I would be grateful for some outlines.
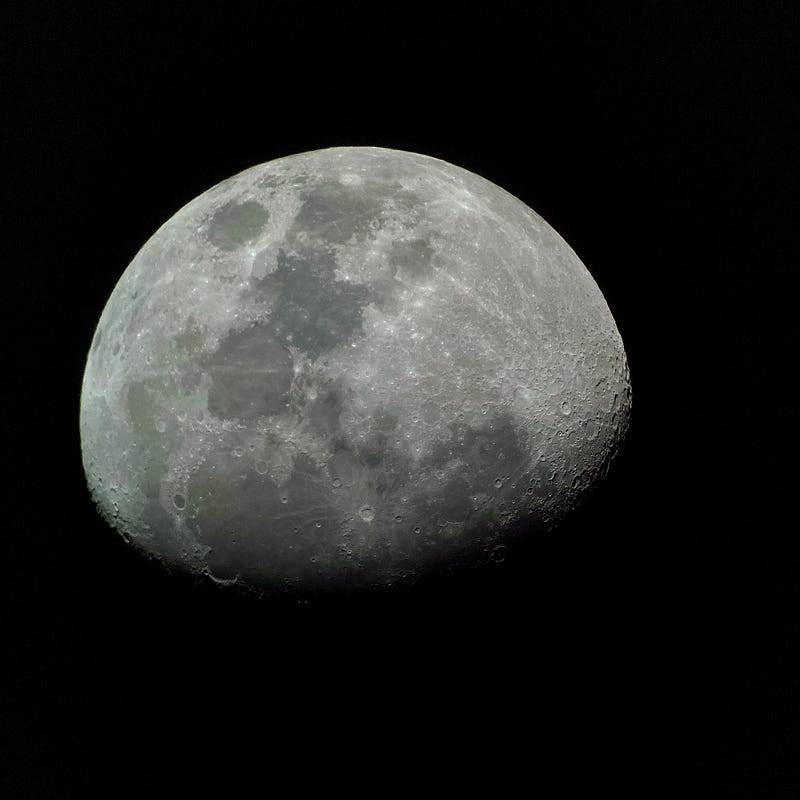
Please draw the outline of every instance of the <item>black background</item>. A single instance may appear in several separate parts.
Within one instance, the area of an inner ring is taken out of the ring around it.
[[[163,796],[211,791],[222,796],[408,798],[800,797],[800,740],[796,496],[793,295],[786,286],[797,262],[790,229],[796,226],[798,19],[791,2],[552,3],[446,11],[431,4],[252,4],[246,7],[140,3],[132,10],[37,3],[15,14],[3,32],[6,180],[6,452],[0,772],[9,797]],[[551,222],[586,263],[610,304],[628,351],[635,399],[630,437],[605,486],[557,537],[534,540],[493,572],[388,596],[307,603],[259,601],[205,587],[166,572],[130,550],[96,515],[84,483],[77,426],[81,374],[99,312],[125,266],[160,224],[201,191],[248,166],[301,151],[346,144],[379,145],[430,154],[475,171],[512,192]]]

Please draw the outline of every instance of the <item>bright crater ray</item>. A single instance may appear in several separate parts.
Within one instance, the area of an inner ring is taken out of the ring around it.
[[[552,526],[604,474],[628,426],[631,388],[623,345],[604,297],[576,255],[549,225],[513,196],[479,176],[432,157],[378,148],[343,147],[304,153],[253,167],[215,186],[182,208],[149,239],[121,277],[102,313],[86,364],[79,424],[88,488],[105,518],[137,548],[173,566],[265,591],[340,589],[400,583],[437,570],[473,565],[495,558],[515,536]]]

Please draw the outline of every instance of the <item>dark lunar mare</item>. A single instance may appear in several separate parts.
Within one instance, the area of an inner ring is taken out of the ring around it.
[[[241,578],[242,582],[262,586],[268,592],[341,590],[343,581],[354,589],[409,582],[471,564],[501,560],[514,533],[534,521],[519,511],[526,481],[534,480],[525,439],[511,414],[498,414],[476,428],[456,421],[450,425],[451,436],[417,464],[406,450],[393,444],[392,430],[395,420],[389,412],[379,411],[369,435],[352,443],[334,421],[326,429],[332,456],[324,469],[303,453],[297,454],[289,480],[277,487],[269,477],[241,467],[229,448],[217,448],[191,478],[186,507],[202,509],[186,521],[198,540],[212,548],[207,558],[211,574],[218,580]],[[341,509],[336,495],[357,484],[376,515],[367,523]],[[237,474],[234,503],[213,504],[217,474]],[[436,475],[445,469],[452,477],[437,482]],[[323,395],[320,405],[327,405],[331,395]],[[502,476],[503,486],[493,486]],[[337,420],[336,412],[325,419]]]
[[[305,353],[313,360],[323,353],[348,342],[361,332],[363,309],[374,293],[368,287],[335,280],[336,259],[333,250],[319,245],[306,246],[293,252],[279,248],[277,255],[277,269],[262,278],[250,279],[253,289],[271,299],[272,312],[265,326],[283,346],[293,345]]]
[[[219,419],[250,419],[278,414],[285,410],[293,375],[293,359],[290,352],[276,337],[271,325],[257,324],[242,330],[233,330],[224,337],[214,353],[203,358],[200,363],[213,380],[208,396],[208,411]]]

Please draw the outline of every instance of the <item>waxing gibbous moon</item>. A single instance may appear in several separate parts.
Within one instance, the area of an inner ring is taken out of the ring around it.
[[[514,538],[550,528],[603,476],[627,429],[631,399],[627,358],[612,315],[593,278],[564,240],[529,207],[485,178],[433,157],[374,147],[336,147],[282,158],[247,169],[203,193],[175,214],[146,242],[119,280],[99,320],[86,365],[79,413],[82,452],[88,487],[102,515],[136,548],[172,566],[265,592],[339,590],[408,582],[428,574],[500,560]]]

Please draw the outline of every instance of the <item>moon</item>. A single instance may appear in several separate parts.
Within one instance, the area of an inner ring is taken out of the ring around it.
[[[243,171],[196,197],[160,227],[124,271],[102,312],[88,355],[81,393],[80,437],[88,488],[101,514],[136,549],[170,566],[265,593],[337,591],[410,583],[422,577],[502,560],[515,539],[553,528],[604,475],[627,430],[631,404],[629,370],[621,337],[602,293],[575,253],[543,219],[507,191],[471,172],[430,156],[375,147],[335,147],[281,158]]]

